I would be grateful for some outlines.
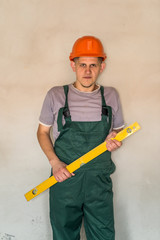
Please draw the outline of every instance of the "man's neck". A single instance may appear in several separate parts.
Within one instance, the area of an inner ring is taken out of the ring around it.
[[[73,86],[79,90],[79,91],[86,92],[92,92],[97,89],[98,89],[99,86],[96,84],[90,85],[92,86],[87,87],[80,85],[75,82],[74,81]]]

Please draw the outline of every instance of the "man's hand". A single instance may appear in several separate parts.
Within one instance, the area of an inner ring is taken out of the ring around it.
[[[70,173],[66,168],[67,165],[63,162],[57,159],[57,160],[50,161],[50,163],[52,167],[52,169],[53,175],[58,182],[62,182],[71,177],[75,175],[74,173]]]
[[[53,173],[53,175],[58,182],[61,182],[65,180],[70,177],[75,175],[74,173],[70,173],[66,168],[66,164],[64,162],[60,161],[58,157],[56,155],[54,151],[54,150],[51,138],[50,137],[50,128],[52,127],[45,126],[41,124],[40,123],[38,128],[37,135],[41,147],[48,159],[51,165]]]
[[[107,150],[111,152],[119,148],[120,146],[121,148],[122,142],[118,141],[114,139],[111,138],[116,138],[114,137],[118,134],[116,133],[118,132],[112,131],[107,137],[105,141],[106,141],[106,144]]]

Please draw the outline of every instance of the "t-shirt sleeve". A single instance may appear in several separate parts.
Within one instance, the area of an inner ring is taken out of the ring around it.
[[[53,125],[54,121],[53,103],[53,100],[50,92],[49,90],[44,100],[41,111],[39,119],[39,121],[42,125],[51,126]]]
[[[113,129],[119,129],[124,127],[124,122],[122,110],[121,104],[118,92],[116,91],[115,90],[115,95],[117,104],[116,105],[114,114],[113,119]]]

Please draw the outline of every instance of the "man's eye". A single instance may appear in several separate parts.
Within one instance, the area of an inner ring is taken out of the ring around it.
[[[94,64],[91,64],[91,67],[96,67],[98,65]]]
[[[80,67],[85,67],[85,64],[80,64]]]

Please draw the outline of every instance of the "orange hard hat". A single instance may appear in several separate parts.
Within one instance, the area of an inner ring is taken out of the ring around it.
[[[73,46],[72,51],[69,58],[72,61],[74,58],[83,56],[97,57],[101,57],[103,60],[103,62],[106,58],[106,54],[104,52],[103,46],[100,40],[97,38],[93,36],[84,36],[78,39],[77,39]]]

